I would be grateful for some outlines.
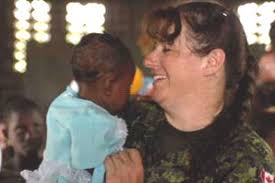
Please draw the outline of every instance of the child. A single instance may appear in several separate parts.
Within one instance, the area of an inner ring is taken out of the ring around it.
[[[29,99],[22,96],[16,96],[9,98],[5,104],[3,112],[3,119],[6,126],[5,134],[8,142],[9,147],[7,147],[4,152],[5,158],[4,156],[3,169],[19,172],[18,173],[24,169],[28,169],[33,170],[37,168],[41,162],[41,150],[44,144],[43,142],[45,137],[45,124],[44,117],[43,113],[38,105],[33,101]]]
[[[79,93],[75,92],[69,86],[61,95],[56,98],[50,106],[47,116],[47,138],[46,149],[44,155],[44,159],[38,170],[33,172],[25,171],[22,172],[23,177],[29,182],[43,183],[62,182],[82,183],[86,182],[101,183],[104,181],[104,175],[105,171],[103,162],[107,156],[122,149],[127,135],[127,130],[125,122],[121,119],[115,116],[125,105],[128,100],[130,87],[135,71],[135,67],[128,49],[124,46],[120,40],[106,33],[102,34],[93,33],[84,36],[74,50],[71,62],[73,75],[79,86]]]

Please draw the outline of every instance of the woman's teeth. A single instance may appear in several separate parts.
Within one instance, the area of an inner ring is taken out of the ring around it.
[[[164,76],[154,76],[154,81],[163,80],[161,79],[166,79],[168,77]]]

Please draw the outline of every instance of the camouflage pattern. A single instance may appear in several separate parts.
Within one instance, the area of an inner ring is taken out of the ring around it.
[[[189,183],[194,181],[190,172],[192,155],[188,146],[188,140],[182,139],[183,143],[186,143],[186,147],[177,152],[169,153],[169,149],[166,156],[160,156],[158,149],[158,127],[167,122],[162,109],[157,106],[157,105],[145,103],[137,103],[130,106],[125,114],[125,117],[128,123],[129,135],[126,144],[127,147],[133,147],[139,149],[143,158],[145,171],[145,183]],[[198,177],[195,182],[202,183],[257,183],[261,182],[260,173],[263,169],[273,175],[274,175],[274,164],[273,153],[269,147],[251,128],[246,125],[242,125],[234,130],[231,135],[230,142],[223,146],[215,158],[215,160],[209,164],[205,164],[201,161],[201,167],[207,170],[203,173],[195,172],[196,176]],[[205,142],[196,142],[200,144]]]

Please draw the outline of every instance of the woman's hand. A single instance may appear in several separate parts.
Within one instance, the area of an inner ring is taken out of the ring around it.
[[[143,183],[144,181],[144,173],[142,161],[140,154],[136,149],[126,149],[116,154],[108,156],[105,161],[106,173],[106,183]]]

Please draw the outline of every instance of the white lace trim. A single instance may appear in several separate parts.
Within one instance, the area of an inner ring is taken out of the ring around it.
[[[54,161],[51,161],[43,160],[38,169],[33,171],[25,170],[21,171],[21,175],[26,181],[26,183],[56,183],[57,180],[60,176],[63,177],[71,183],[89,183],[91,178],[91,176],[87,171],[83,170],[79,170],[71,168],[70,167]]]
[[[120,118],[119,117],[118,122],[117,129],[115,133],[115,134],[118,138],[122,139],[120,143],[119,143],[117,147],[118,147],[117,151],[119,151],[123,150],[123,147],[126,141],[126,140],[128,133],[127,126],[124,120]]]

